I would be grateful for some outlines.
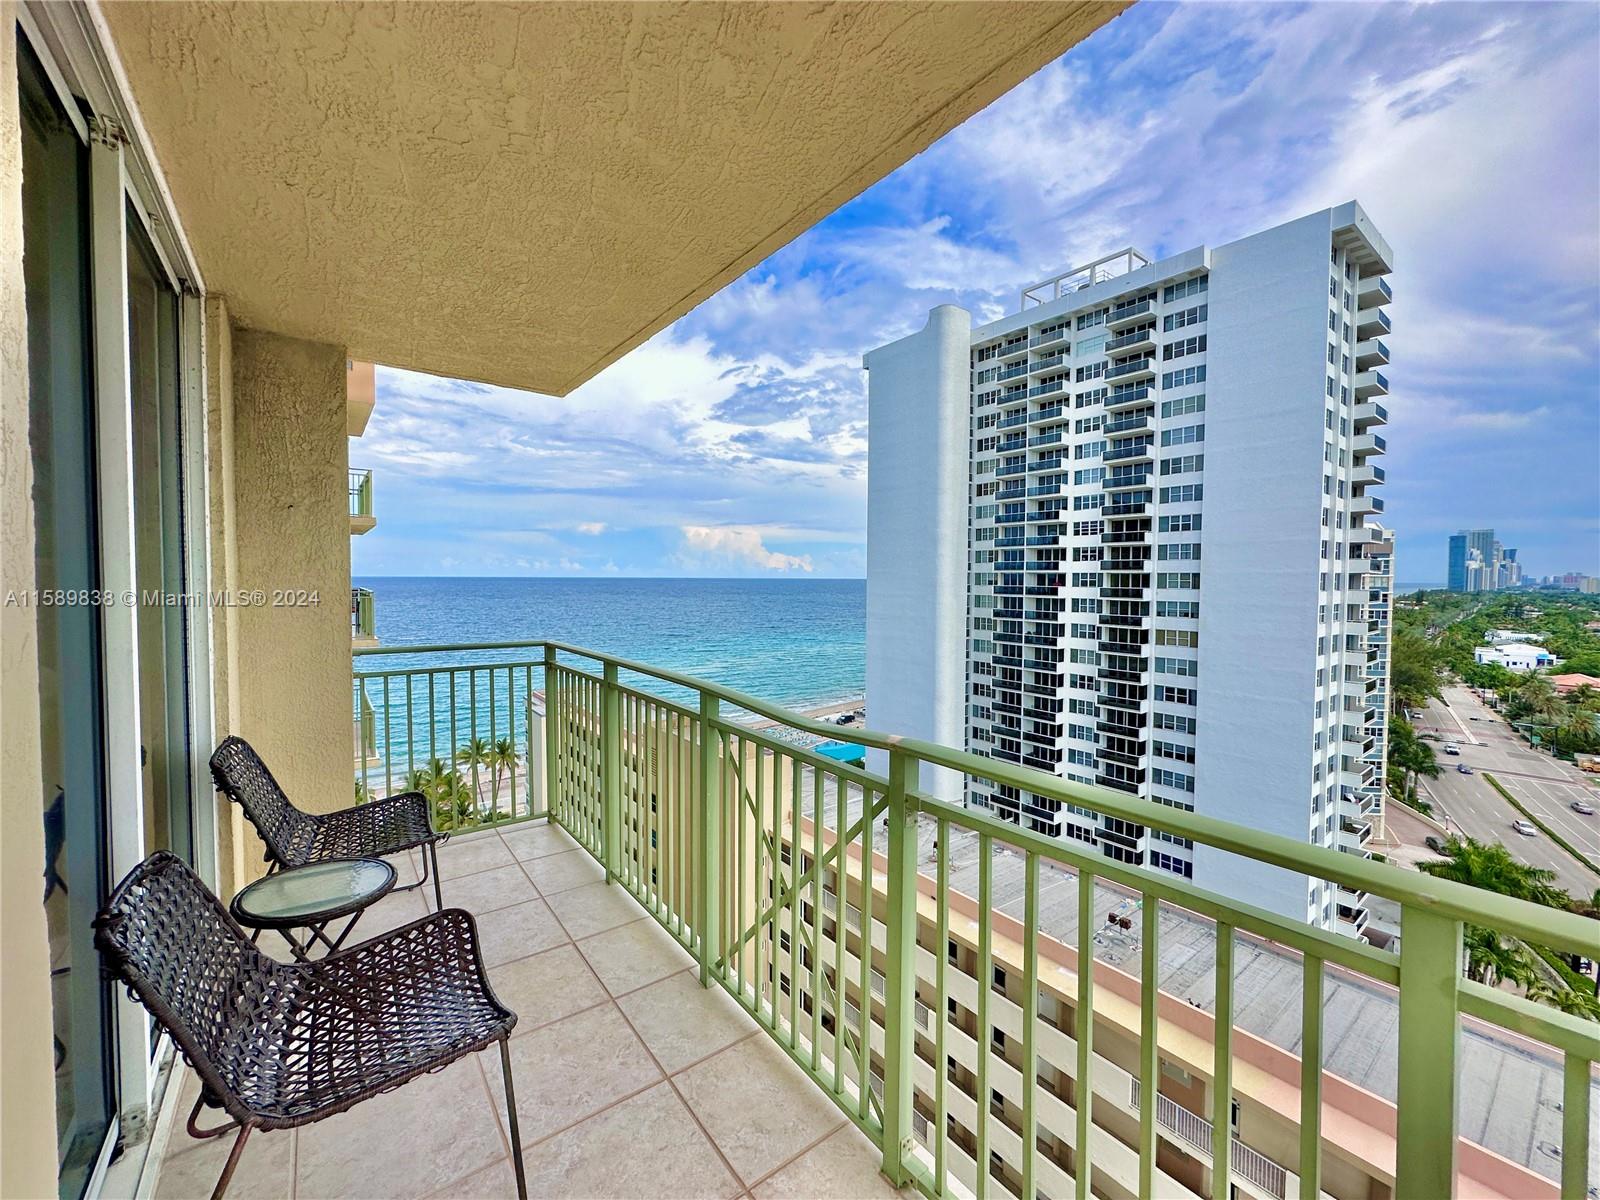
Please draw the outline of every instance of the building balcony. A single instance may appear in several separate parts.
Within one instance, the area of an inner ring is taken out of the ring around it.
[[[1348,511],[1357,515],[1367,515],[1380,513],[1384,511],[1384,502],[1382,498],[1363,494],[1352,497],[1348,503]]]
[[[1063,378],[1048,381],[1029,387],[1026,394],[1029,399],[1061,392],[1066,386],[1066,382]]]
[[[1154,310],[1152,301],[1146,299],[1112,308],[1105,322],[1105,326],[1109,331],[1117,332],[1151,315]]]
[[[1384,337],[1392,333],[1392,323],[1387,313],[1381,308],[1373,307],[1360,310],[1356,316],[1356,331],[1359,342]]]
[[[1382,404],[1370,403],[1358,403],[1354,408],[1352,415],[1355,430],[1359,433],[1372,426],[1386,424],[1388,417],[1387,410]]]
[[[348,478],[350,533],[354,535],[364,534],[376,526],[373,499],[373,478],[371,469],[348,469]]]
[[[1029,373],[1037,373],[1059,367],[1069,358],[1065,352],[1061,352],[1030,361],[1027,368]]]
[[[1149,461],[1153,459],[1154,451],[1153,437],[1115,443],[1104,452],[1103,461],[1107,463],[1122,462]]]
[[[1137,432],[1149,429],[1154,418],[1154,408],[1148,410],[1127,415],[1105,422],[1101,431],[1108,438]]]
[[[1008,414],[1000,418],[996,427],[1002,430],[1026,425],[1031,418],[1025,408]]]
[[[1066,410],[1064,405],[1057,403],[1042,407],[1032,412],[1029,417],[1029,423],[1038,423],[1060,418],[1065,414]]]
[[[1389,351],[1386,343],[1377,339],[1358,341],[1355,350],[1356,366],[1358,370],[1367,370],[1388,364],[1390,360]]]
[[[1128,330],[1109,340],[1104,347],[1104,352],[1109,355],[1121,355],[1153,350],[1156,342],[1156,328],[1153,323]]]
[[[1391,287],[1382,276],[1368,276],[1360,279],[1356,293],[1358,309],[1367,310],[1390,304],[1393,298]]]
[[[1108,412],[1119,411],[1149,399],[1151,395],[1151,389],[1146,386],[1127,386],[1111,390],[1101,406]]]
[[[1134,383],[1152,380],[1156,377],[1155,361],[1153,357],[1147,356],[1109,366],[1104,376],[1107,381],[1116,380]]]
[[[1100,772],[1095,788],[1057,778],[1053,736],[1007,731],[986,757],[858,729],[850,736],[889,758],[888,776],[844,765],[789,739],[827,736],[833,728],[692,677],[547,642],[410,651],[402,646],[357,654],[351,700],[372,714],[373,741],[356,770],[375,795],[407,787],[407,765],[431,739],[506,737],[510,766],[419,778],[452,840],[439,854],[446,904],[473,911],[492,987],[521,1020],[509,1045],[530,1196],[761,1195],[885,1197],[974,1195],[979,1161],[1000,1180],[1030,1178],[1049,1195],[1072,1195],[1071,1168],[1090,1167],[1106,1193],[1201,1198],[1190,1164],[1227,1163],[1229,1183],[1250,1200],[1369,1196],[1372,1181],[1396,1179],[1396,1195],[1557,1195],[1553,1181],[1458,1136],[1456,1106],[1435,1103],[1458,1070],[1458,1023],[1474,1038],[1472,1053],[1515,1064],[1541,1089],[1583,1072],[1577,1116],[1551,1115],[1559,1139],[1587,1138],[1588,1071],[1600,1045],[1582,1022],[1454,975],[1463,920],[1581,953],[1591,933],[1584,919],[1416,875],[1353,853],[1301,845],[1138,799],[1145,771]],[[468,1060],[313,1127],[256,1135],[235,1177],[239,1195],[510,1195],[513,1186],[496,1065]],[[1341,928],[1364,929],[1368,895],[1399,906],[1408,953],[1391,956],[1139,867],[1138,840],[1148,827],[1338,885]],[[154,1195],[204,1194],[228,1147],[175,1134]],[[1136,857],[1111,869],[1097,846],[1055,836],[1068,803],[1133,831],[1103,836]],[[993,807],[965,807],[914,789],[924,763],[968,776]],[[427,902],[406,892],[382,900],[361,923],[365,935],[423,918]],[[1250,970],[1213,973],[1216,920],[1237,933]],[[1391,1147],[1436,1145],[1454,1143],[1452,1173],[1430,1175]],[[1462,1126],[1480,1129],[1496,1088],[1461,1091]],[[1325,1114],[1324,1136],[1300,1137],[1302,1103]],[[1324,1048],[1322,1067],[1295,1056],[1303,1027]],[[1105,708],[1133,714],[1145,702],[1104,695]],[[396,856],[402,884],[417,879],[419,862]],[[1234,1017],[1227,1040],[1215,1036],[1218,1009]],[[1352,1004],[1371,1019],[1347,1038]],[[1254,1032],[1294,1026],[1293,1041]],[[1080,1122],[1070,1097],[1093,1097]],[[198,1093],[186,1076],[178,1111]],[[772,724],[741,724],[738,709]],[[1076,1008],[1091,977],[1094,1001]]]
[[[375,603],[372,591],[364,588],[351,588],[351,601],[352,647],[365,647],[376,646],[378,642],[375,631]]]
[[[1358,459],[1374,454],[1380,454],[1386,452],[1386,441],[1381,435],[1370,433],[1356,435],[1352,440],[1351,447],[1352,454]]]
[[[1107,474],[1101,481],[1102,490],[1108,492],[1127,491],[1147,487],[1152,476],[1148,470],[1144,470],[1128,474]]]
[[[1386,377],[1377,370],[1357,372],[1354,382],[1354,394],[1358,401],[1364,401],[1388,394],[1388,385]]]
[[[1063,326],[1052,330],[1033,335],[1029,342],[1030,349],[1038,349],[1054,345],[1066,340],[1070,337],[1070,331],[1067,327]]]

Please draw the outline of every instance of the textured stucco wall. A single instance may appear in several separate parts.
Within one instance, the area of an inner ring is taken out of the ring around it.
[[[42,1197],[55,1195],[54,1084],[48,1023],[51,1006],[48,947],[41,878],[44,850],[36,629],[31,607],[0,605],[0,819],[0,1071],[0,1197]],[[22,259],[21,171],[14,4],[0,0],[0,167],[0,592],[32,589],[34,582],[34,539]]]
[[[235,499],[232,331],[225,299],[213,296],[205,301],[203,335],[204,344],[207,418],[207,464],[209,507],[209,590],[214,593],[238,590],[238,566]],[[238,625],[239,609],[230,605],[212,611],[212,684],[214,731],[217,742],[237,730],[239,724]],[[222,895],[229,895],[261,871],[261,844],[238,807],[217,794],[218,887]]]
[[[352,803],[353,753],[350,710],[349,545],[347,503],[346,358],[343,348],[235,328],[232,332],[232,466],[236,587],[265,592],[267,604],[237,608],[234,621],[237,638],[229,685],[238,696],[236,732],[254,743],[294,802],[309,811],[326,811]],[[273,605],[273,593],[286,588],[317,592],[316,605]]]
[[[348,347],[353,358],[562,394],[700,302],[1122,11],[1122,0],[983,4],[713,3],[267,4],[206,1],[101,5],[209,289],[225,293],[239,324]]]

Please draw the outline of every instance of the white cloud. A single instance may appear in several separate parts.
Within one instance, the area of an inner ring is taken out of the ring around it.
[[[690,558],[719,560],[776,571],[797,570],[808,573],[815,570],[810,555],[789,555],[770,550],[766,547],[760,530],[747,526],[701,526],[685,525],[682,530],[686,550]]]
[[[608,527],[605,522],[583,522],[576,525],[575,529],[577,533],[593,536],[597,536],[604,533]]]

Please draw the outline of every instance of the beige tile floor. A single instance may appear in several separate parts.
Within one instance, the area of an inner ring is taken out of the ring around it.
[[[475,912],[492,983],[501,1000],[520,1015],[510,1047],[529,1196],[537,1198],[718,1198],[860,1200],[895,1197],[871,1145],[722,990],[700,988],[689,956],[559,827],[537,825],[455,839],[439,854],[445,902]],[[304,1130],[252,1135],[228,1195],[235,1200],[440,1197],[495,1198],[515,1196],[498,1053],[490,1050]],[[180,1115],[156,1185],[157,1200],[208,1197],[233,1139],[191,1140],[181,1128],[197,1086],[191,1074],[183,1082]],[[363,918],[356,935],[365,937],[425,915],[421,894],[389,896]],[[398,859],[402,883],[416,879],[416,862]]]

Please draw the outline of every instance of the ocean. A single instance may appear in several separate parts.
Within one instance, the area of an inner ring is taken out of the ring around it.
[[[865,580],[469,578],[435,577],[361,577],[353,582],[374,592],[377,634],[383,646],[551,639],[686,673],[799,710],[862,700],[865,693]],[[383,655],[356,659],[357,670],[383,670],[510,659],[510,651],[486,655]]]

